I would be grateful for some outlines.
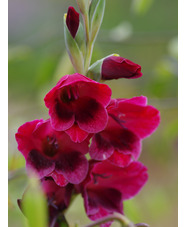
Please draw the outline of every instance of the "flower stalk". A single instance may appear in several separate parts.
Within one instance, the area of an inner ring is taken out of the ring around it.
[[[86,37],[86,42],[89,43],[89,36],[90,38],[89,31],[89,17],[88,12],[86,12],[82,15],[83,17],[84,25]]]
[[[90,33],[89,18],[89,14],[87,10],[86,12],[82,13],[84,25],[85,32],[86,38],[86,50],[84,62],[84,69],[85,75],[87,74],[89,66],[90,66],[90,64],[92,56],[93,48],[93,44],[90,40]]]
[[[90,66],[92,56],[93,50],[93,46],[94,46],[92,42],[88,42],[87,44],[86,53],[85,59],[85,63],[84,67],[85,75],[87,75],[89,66]]]
[[[160,115],[157,109],[147,104],[147,98],[143,96],[128,99],[124,98],[112,99],[112,89],[99,81],[126,78],[138,78],[142,76],[141,66],[116,54],[112,54],[97,61],[90,66],[95,41],[103,20],[106,0],[76,0],[83,19],[83,24],[79,19],[79,14],[71,5],[68,9],[68,13],[64,15],[64,35],[66,48],[72,64],[76,73],[62,76],[55,86],[45,95],[44,101],[48,111],[49,119],[36,119],[21,125],[15,135],[18,145],[18,149],[25,158],[27,171],[39,179],[39,188],[43,192],[38,195],[36,188],[30,193],[25,192],[25,197],[18,201],[20,208],[25,207],[25,215],[32,224],[41,218],[39,226],[62,227],[69,227],[64,215],[73,200],[79,193],[83,197],[85,209],[88,217],[94,222],[85,227],[92,227],[98,225],[103,227],[110,226],[112,221],[118,221],[122,227],[149,227],[142,223],[135,224],[123,215],[123,202],[135,196],[142,188],[148,180],[147,167],[137,160],[141,155],[142,140],[154,132],[160,122]],[[16,175],[13,171],[9,179],[14,179]],[[40,210],[43,217],[48,216],[48,218],[42,218],[38,211]],[[37,203],[40,196],[42,201]],[[41,210],[37,205],[42,204]],[[33,202],[33,195],[37,200]]]
[[[135,224],[134,224],[128,219],[124,216],[118,213],[114,213],[114,214],[108,216],[100,219],[90,224],[85,226],[86,227],[92,227],[103,224],[110,221],[118,221],[121,225],[121,227],[135,227]]]

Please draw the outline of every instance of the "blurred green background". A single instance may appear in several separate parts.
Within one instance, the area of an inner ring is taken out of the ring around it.
[[[92,62],[112,53],[116,53],[137,63],[142,66],[143,77],[135,80],[122,79],[108,82],[113,91],[113,98],[123,97],[128,98],[143,95],[147,96],[150,104],[159,109],[161,113],[161,123],[157,131],[149,138],[143,140],[143,150],[140,159],[149,169],[149,181],[139,194],[135,198],[124,203],[124,209],[126,216],[134,222],[146,222],[152,227],[164,227],[177,226],[177,113],[177,85],[178,81],[177,74],[177,0],[107,0],[104,20],[94,50]],[[25,160],[18,151],[14,136],[18,127],[27,121],[43,118],[48,118],[48,112],[44,105],[43,97],[56,83],[61,76],[68,73],[73,73],[64,45],[63,26],[63,15],[67,10],[69,5],[77,7],[75,0],[52,0],[9,0],[9,170],[11,174],[25,166]],[[27,178],[23,175],[9,181],[9,227],[24,227],[23,215],[18,208],[16,200],[21,197],[27,184]],[[85,213],[80,195],[74,202],[67,214],[67,220],[73,225],[77,223],[83,225],[90,222]],[[112,226],[118,226],[115,222]]]

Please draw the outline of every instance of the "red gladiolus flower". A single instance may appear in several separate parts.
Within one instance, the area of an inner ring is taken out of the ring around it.
[[[48,209],[49,225],[49,227],[52,223],[54,219],[56,222],[54,226],[55,227],[59,227],[58,223],[57,223],[56,219],[61,213],[61,216],[68,207],[69,207],[72,195],[74,192],[74,187],[72,184],[68,184],[64,187],[61,187],[57,185],[51,177],[46,177],[42,179],[41,180],[41,188],[43,191],[46,197],[48,205],[47,207]],[[22,199],[18,199],[17,202],[20,209],[23,213],[25,215],[26,215],[23,209],[23,205],[25,196],[27,193],[27,189],[26,189],[22,197]]]
[[[84,180],[87,174],[88,168],[88,162],[84,155],[88,152],[88,144],[90,143],[86,140],[80,144],[77,144],[71,141],[69,136],[63,132],[57,132],[52,128],[49,120],[45,121],[41,119],[42,120],[36,120],[23,124],[18,130],[16,134],[16,138],[18,145],[18,150],[22,153],[26,160],[26,165],[27,169],[36,172],[40,178],[51,176],[58,185],[63,186],[67,185],[68,182],[75,184],[77,184]]]
[[[158,110],[151,106],[147,105],[147,101],[146,97],[141,96],[130,99],[124,99],[112,100],[107,108],[109,116],[109,120],[107,126],[103,131],[98,133],[94,135],[92,139],[92,143],[90,147],[90,154],[91,158],[98,160],[102,160],[109,159],[113,163],[120,166],[125,166],[129,164],[133,159],[137,160],[140,154],[141,150],[141,140],[146,137],[153,133],[158,126],[160,121],[160,116]]]
[[[49,114],[51,117],[51,123],[53,128],[58,131],[65,131],[71,138],[75,142],[81,142],[87,137],[89,133],[96,133],[103,130],[107,126],[108,115],[106,109],[106,107],[110,101],[111,93],[111,89],[107,85],[96,82],[80,74],[77,73],[72,75],[67,75],[61,78],[57,85],[44,97],[45,104],[49,109]]]
[[[103,60],[102,67],[101,75],[103,80],[109,80],[113,79],[126,78],[131,79],[138,78],[142,76],[141,70],[141,66],[129,60],[119,56],[109,56]]]
[[[79,25],[79,14],[71,5],[68,9],[66,20],[66,23],[69,30],[73,38],[75,38]]]
[[[64,187],[61,187],[57,185],[51,177],[46,177],[41,180],[41,185],[46,196],[47,197],[49,214],[49,223],[52,223],[53,219],[55,219],[60,213],[62,214],[68,207],[70,203],[71,198],[73,191],[74,188],[72,184],[68,184]],[[56,227],[59,225],[56,223],[55,227]]]
[[[139,192],[146,182],[148,178],[147,168],[139,162],[133,162],[128,166],[124,168],[113,165],[109,161],[98,162],[94,161],[90,161],[90,169],[87,179],[77,186],[79,191],[81,192],[84,199],[84,203],[87,215],[91,220],[95,220],[113,213],[116,212],[123,213],[123,206],[122,202],[133,197]],[[103,227],[109,226],[110,223],[100,225]]]

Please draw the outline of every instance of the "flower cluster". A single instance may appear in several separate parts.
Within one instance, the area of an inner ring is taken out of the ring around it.
[[[122,78],[137,78],[142,76],[141,70],[141,66],[129,60],[116,55],[111,55],[97,62],[90,67],[88,74],[92,79],[88,77],[78,73],[63,76],[58,82],[46,95],[44,99],[45,104],[49,111],[49,117],[47,120],[39,119],[28,122],[19,127],[16,137],[18,148],[26,160],[26,169],[37,174],[48,200],[49,216],[49,222],[51,223],[54,217],[68,208],[71,198],[75,194],[81,194],[84,200],[85,211],[92,221],[116,212],[123,213],[123,201],[131,198],[137,194],[144,185],[148,178],[147,169],[143,164],[138,161],[142,147],[142,140],[153,133],[158,126],[160,121],[159,111],[155,108],[147,104],[147,98],[143,96],[136,97],[129,99],[122,98],[116,99],[111,99],[112,92],[108,85],[96,81]],[[66,19],[66,24],[71,35],[75,40],[79,24],[79,14],[70,6]],[[109,226],[110,222],[102,225],[103,226]],[[95,74],[98,80],[93,80]],[[100,68],[99,72],[95,70]]]
[[[26,169],[36,172],[45,188],[51,187],[57,194],[57,207],[60,211],[67,207],[69,203],[63,198],[67,187],[71,185],[76,193],[81,193],[84,199],[85,208],[88,216],[93,220],[111,213],[115,211],[122,213],[122,201],[131,198],[140,190],[147,180],[147,168],[136,160],[140,157],[142,139],[150,135],[157,127],[159,123],[159,111],[151,106],[147,105],[147,99],[142,96],[129,99],[111,99],[111,90],[107,85],[96,82],[78,73],[62,77],[55,87],[45,96],[45,103],[49,110],[50,119],[45,120],[41,119],[25,123],[18,130],[16,134],[16,139],[18,143],[18,148],[26,159]],[[89,153],[91,160],[87,160],[85,155]],[[50,198],[50,193],[46,193]]]

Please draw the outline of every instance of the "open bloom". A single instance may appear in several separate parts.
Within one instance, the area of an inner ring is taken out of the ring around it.
[[[79,25],[79,14],[72,6],[68,8],[67,16],[66,21],[67,26],[73,38],[75,38]]]
[[[113,165],[106,160],[101,162],[90,161],[90,169],[86,179],[81,184],[77,186],[82,195],[84,199],[84,203],[87,215],[91,220],[95,220],[113,213],[116,212],[123,213],[123,201],[131,198],[137,194],[146,182],[148,178],[147,168],[139,162],[133,162],[128,166],[124,168]],[[109,226],[109,223],[100,225],[103,227]]]
[[[47,198],[49,214],[49,223],[51,223],[55,217],[64,212],[68,207],[70,203],[71,197],[73,193],[73,190],[74,188],[72,184],[68,184],[64,187],[61,187],[57,185],[51,177],[46,177],[42,179],[41,180],[41,185],[45,194]],[[57,227],[58,226],[56,222],[56,224],[55,227]]]
[[[131,99],[116,99],[112,100],[107,108],[109,118],[107,126],[103,131],[98,133],[94,135],[92,139],[92,143],[90,147],[90,154],[92,159],[99,160],[104,160],[109,158],[109,160],[117,165],[121,166],[125,166],[129,164],[133,159],[137,160],[140,154],[141,150],[141,140],[146,137],[153,133],[158,126],[160,121],[160,116],[159,111],[155,108],[151,106],[147,105],[147,99],[143,96],[135,97]]]
[[[138,78],[142,76],[141,70],[141,66],[125,58],[118,56],[113,55],[108,57],[103,60],[101,72],[103,81],[104,80],[108,80],[122,78],[126,78],[131,79]]]
[[[67,75],[61,78],[57,84],[44,98],[45,104],[49,109],[49,114],[51,117],[51,123],[53,128],[58,131],[65,131],[71,138],[75,142],[81,142],[87,137],[89,133],[95,133],[101,131],[105,128],[107,124],[108,116],[106,108],[110,101],[111,95],[111,89],[107,85],[96,82],[82,75],[76,73],[71,75]]]
[[[48,176],[51,176],[57,184],[61,186],[65,186],[69,182],[74,184],[78,184],[85,179],[88,169],[88,162],[84,155],[88,152],[88,146],[89,142],[86,140],[80,144],[77,144],[71,141],[69,136],[65,133],[56,131],[52,128],[49,120],[45,121],[41,119],[42,120],[36,120],[23,124],[18,130],[15,136],[18,144],[18,150],[22,153],[26,160],[26,168],[35,172],[41,178]]]

